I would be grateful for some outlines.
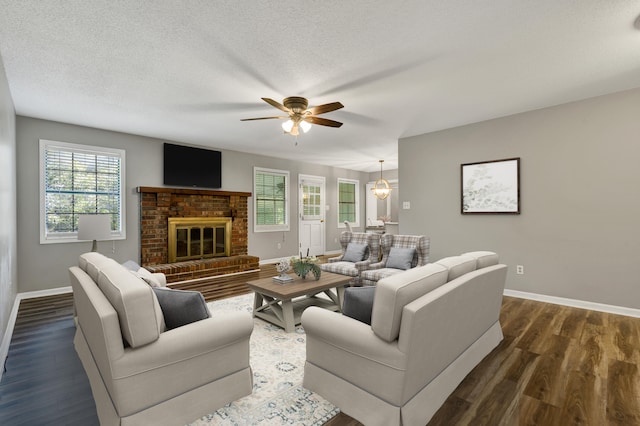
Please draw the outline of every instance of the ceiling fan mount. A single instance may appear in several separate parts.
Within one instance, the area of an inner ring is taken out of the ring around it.
[[[302,113],[307,110],[308,104],[308,99],[301,97],[288,97],[283,100],[284,106],[289,109],[296,113]]]
[[[297,136],[301,127],[305,133],[309,129],[311,124],[314,124],[331,127],[340,127],[343,123],[328,119],[317,117],[318,115],[334,111],[344,107],[340,102],[335,102],[321,105],[309,108],[307,99],[303,97],[294,96],[283,99],[282,104],[270,98],[260,98],[264,101],[287,114],[286,116],[278,116],[264,117],[243,119],[240,121],[248,121],[270,119],[288,119],[282,126],[285,132]]]

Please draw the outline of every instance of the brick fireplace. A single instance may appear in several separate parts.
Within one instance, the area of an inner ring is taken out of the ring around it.
[[[249,271],[259,269],[259,258],[248,254],[248,198],[252,193],[209,190],[156,187],[138,187],[140,206],[140,225],[141,265],[153,272],[165,272],[168,282],[173,282],[208,277],[230,273]],[[216,218],[222,221],[231,219],[230,246],[224,256],[196,259],[192,258],[186,261],[170,263],[169,234],[169,218],[188,218],[193,219]]]

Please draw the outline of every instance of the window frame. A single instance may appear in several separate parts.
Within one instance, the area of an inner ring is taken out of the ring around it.
[[[254,166],[253,175],[253,197],[254,201],[253,222],[253,232],[274,232],[289,231],[290,229],[291,216],[290,211],[290,172],[286,170],[273,169]],[[261,199],[259,198],[257,188],[257,177],[258,173],[263,174],[269,174],[279,176],[284,176],[285,180],[284,220],[285,224],[263,225],[258,223],[258,204]]]
[[[119,157],[120,161],[120,179],[119,192],[120,196],[119,217],[119,230],[111,231],[111,240],[121,240],[126,239],[126,193],[125,189],[126,169],[126,150],[73,143],[39,139],[39,224],[40,244],[69,243],[82,241],[77,239],[77,231],[71,232],[47,232],[46,219],[46,158],[45,154],[47,150],[62,150],[77,153],[96,155],[105,155]]]
[[[355,222],[349,221],[349,222],[352,227],[360,227],[360,193],[359,195],[360,187],[359,180],[350,179],[346,178],[338,178],[337,181],[336,194],[337,192],[337,216],[338,228],[346,228],[344,221],[341,220],[340,215],[341,198],[340,183],[353,184],[355,189]]]

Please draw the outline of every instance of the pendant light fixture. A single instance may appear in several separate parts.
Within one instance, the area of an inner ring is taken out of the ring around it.
[[[376,180],[373,187],[371,188],[373,193],[378,200],[383,200],[387,198],[391,192],[391,188],[389,182],[382,177],[382,164],[385,160],[379,160],[380,164],[380,179]]]

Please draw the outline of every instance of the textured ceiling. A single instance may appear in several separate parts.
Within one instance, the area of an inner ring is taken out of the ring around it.
[[[385,169],[397,168],[397,139],[404,137],[545,107],[640,86],[640,3],[636,0],[504,0],[308,1],[286,2],[271,0],[246,1],[34,0],[0,0],[0,50],[17,114],[200,145],[307,161],[364,171],[379,171],[378,159],[385,159]],[[321,116],[345,123],[340,129],[315,126],[297,139],[283,133],[277,120],[241,122],[241,118],[276,115],[280,112],[260,100],[263,96],[277,100],[296,95],[308,97],[311,106],[340,100],[346,108]]]

